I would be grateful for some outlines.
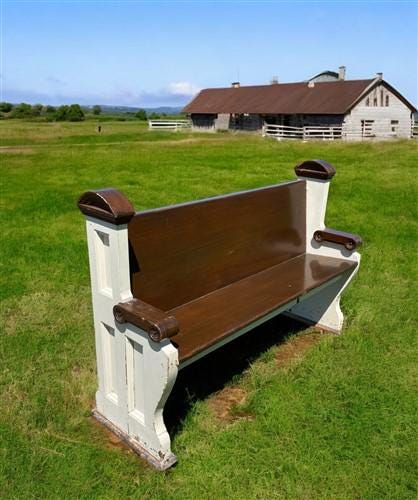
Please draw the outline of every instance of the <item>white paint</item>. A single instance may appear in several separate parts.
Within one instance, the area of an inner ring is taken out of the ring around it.
[[[148,125],[150,130],[172,130],[177,131],[183,129],[191,128],[191,120],[172,120],[166,119],[168,120],[148,120]]]
[[[229,130],[230,126],[231,118],[231,114],[219,113],[215,119],[214,120],[214,125],[213,125],[216,130]]]
[[[316,290],[302,301],[288,310],[291,315],[334,332],[341,332],[343,325],[344,317],[340,307],[340,300],[342,292],[358,271],[360,262],[360,254],[355,251],[349,251],[344,246],[326,242],[318,243],[313,238],[314,231],[325,229],[325,216],[330,183],[329,180],[299,178],[306,182],[306,253],[316,255],[337,258],[358,263],[355,268],[343,274],[337,281],[333,281],[320,290]]]
[[[336,140],[342,138],[342,126],[323,126],[319,125],[315,126],[293,126],[270,124],[265,123],[262,128],[262,136],[274,137],[278,140],[287,139],[316,140]]]
[[[144,449],[163,469],[165,464],[171,464],[176,460],[170,449],[170,439],[163,420],[163,407],[177,376],[178,355],[177,350],[167,339],[159,343],[151,342],[147,333],[132,325],[120,325],[113,318],[113,306],[119,303],[131,299],[127,225],[117,226],[88,216],[86,222],[89,253],[96,346],[98,381],[98,389],[96,395],[96,411],[128,438],[128,442],[135,444]]]
[[[137,441],[152,455],[158,460],[167,461],[173,457],[170,445],[170,437],[165,426],[163,418],[163,411],[165,403],[171,391],[176,379],[178,370],[178,355],[177,350],[171,343],[169,339],[165,339],[159,343],[152,342],[146,332],[130,324],[120,325],[120,331],[125,335],[126,349],[126,371],[128,402],[127,410],[129,435]]]

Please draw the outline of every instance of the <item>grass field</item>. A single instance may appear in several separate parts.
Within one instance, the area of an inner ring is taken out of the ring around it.
[[[149,132],[139,122],[106,122],[99,136],[91,122],[76,124],[39,124],[7,121],[0,122],[2,200],[2,302],[0,426],[0,496],[7,498],[156,498],[196,499],[251,498],[416,499],[418,470],[417,331],[417,207],[418,141],[361,144],[276,142],[258,137],[222,134],[196,135],[189,133]],[[360,272],[342,299],[347,325],[342,336],[317,335],[279,317],[184,372],[168,407],[167,420],[174,434],[173,447],[180,463],[168,473],[156,473],[115,442],[90,419],[96,383],[88,263],[83,218],[74,205],[83,190],[112,186],[122,190],[139,210],[292,179],[294,165],[308,158],[324,158],[338,169],[332,182],[326,223],[331,227],[361,234],[364,240]]]

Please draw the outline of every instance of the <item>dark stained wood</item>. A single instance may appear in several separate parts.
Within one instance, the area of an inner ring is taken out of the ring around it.
[[[326,241],[342,245],[348,250],[353,250],[362,244],[362,240],[360,236],[341,231],[336,230],[329,228],[324,229],[326,230],[319,230],[314,232],[313,239],[319,243]]]
[[[162,339],[170,337],[178,333],[179,327],[177,319],[172,315],[166,313],[144,302],[137,299],[133,299],[127,302],[120,303],[113,308],[114,316],[117,322],[122,323],[128,322],[146,331],[152,340],[159,343]]]
[[[120,192],[112,188],[93,191],[89,191],[82,194],[79,199],[77,205],[81,212],[86,215],[118,225],[128,223],[134,215],[135,211],[133,206],[127,198]]]
[[[180,326],[179,333],[170,339],[178,347],[180,363],[213,345],[292,300],[301,296],[324,283],[356,266],[356,262],[333,258],[304,254],[276,265],[226,286],[202,297],[168,311],[176,317]]]
[[[133,296],[165,311],[171,309],[301,254],[305,252],[306,184],[300,180],[274,186],[138,213],[131,220],[128,226],[130,250],[131,281]]]
[[[335,175],[336,171],[334,167],[330,164],[324,160],[309,160],[302,163],[295,167],[295,172],[298,177],[312,178],[316,179],[329,180]]]

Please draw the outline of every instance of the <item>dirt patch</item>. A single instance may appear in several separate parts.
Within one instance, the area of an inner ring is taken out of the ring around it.
[[[327,334],[316,332],[310,333],[294,337],[294,338],[278,347],[275,357],[278,365],[284,368],[290,366],[292,362],[303,357],[307,350],[308,350],[322,339]]]
[[[219,422],[229,424],[242,419],[254,419],[253,415],[250,412],[240,411],[239,407],[245,403],[248,394],[246,390],[241,387],[234,386],[232,387],[226,387],[209,398],[208,403],[211,410]],[[322,339],[327,334],[316,332],[311,332],[300,336],[296,336],[287,342],[277,347],[277,351],[275,355],[275,359],[279,368],[285,368],[291,365],[295,361],[302,358],[306,352]]]
[[[22,154],[31,154],[35,151],[32,148],[28,147],[13,147],[4,146],[0,147],[0,154],[3,153]]]
[[[101,438],[100,440],[106,448],[110,449],[114,449],[116,448],[124,450],[128,452],[132,452],[132,449],[127,445],[128,444],[111,431],[92,416],[91,415],[90,420],[91,424],[97,429],[99,433]]]
[[[247,419],[251,419],[254,417],[248,412],[240,411],[236,408],[244,404],[247,396],[247,391],[240,387],[227,387],[212,396],[208,401],[209,406],[217,420],[227,423],[231,423],[238,420]]]

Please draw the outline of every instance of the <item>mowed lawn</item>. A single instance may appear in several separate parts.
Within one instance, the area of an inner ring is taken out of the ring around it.
[[[6,498],[166,498],[191,499],[258,498],[416,499],[418,470],[417,206],[418,141],[354,144],[281,142],[245,135],[148,132],[139,122],[106,122],[99,136],[92,121],[79,124],[44,124],[4,121],[0,122],[1,200],[2,303],[0,425],[0,496]],[[112,442],[108,434],[91,420],[96,380],[88,262],[84,221],[75,204],[78,196],[87,189],[113,186],[124,192],[140,210],[294,179],[293,167],[302,160],[322,157],[338,169],[331,185],[327,216],[328,226],[360,234],[364,239],[360,272],[343,297],[342,307],[347,318],[343,335],[312,336],[312,332],[280,317],[203,361],[182,375],[177,401],[169,405],[167,419],[173,432],[173,450],[180,460],[176,468],[159,474],[140,461],[133,453]]]

